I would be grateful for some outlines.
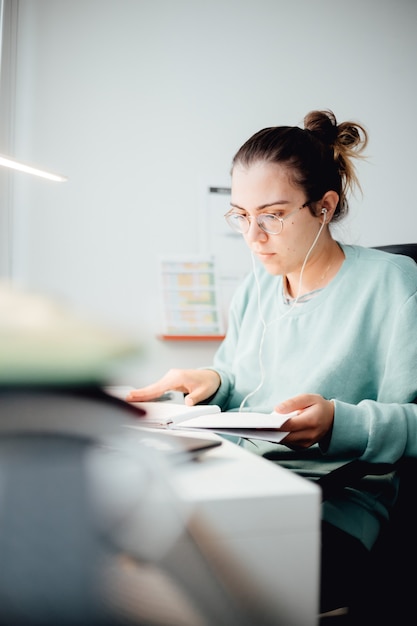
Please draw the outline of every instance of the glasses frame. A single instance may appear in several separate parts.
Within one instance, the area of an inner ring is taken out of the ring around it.
[[[282,218],[272,213],[263,213],[254,217],[237,213],[234,209],[230,209],[224,216],[230,228],[236,232],[243,235],[247,234],[250,228],[251,221],[255,219],[258,226],[262,231],[270,235],[279,235],[283,232],[284,223],[287,219],[302,209],[308,206],[311,202],[307,201],[301,206],[295,209]],[[267,229],[260,221],[263,217],[267,217],[274,218],[280,225],[280,229],[276,232]],[[236,224],[232,224],[228,219],[234,215],[237,215],[243,218],[248,227],[243,231],[236,228]]]

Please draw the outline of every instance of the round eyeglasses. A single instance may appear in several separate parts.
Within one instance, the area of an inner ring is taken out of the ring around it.
[[[280,217],[274,214],[262,213],[258,215],[254,218],[237,212],[233,209],[226,213],[224,216],[229,226],[236,232],[241,234],[245,234],[249,231],[251,219],[255,219],[259,228],[267,234],[278,235],[282,232],[285,220],[308,205],[308,202],[287,214],[285,217]]]

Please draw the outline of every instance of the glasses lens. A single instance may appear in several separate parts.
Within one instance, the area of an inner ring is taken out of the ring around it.
[[[246,233],[248,229],[249,225],[249,221],[245,216],[235,213],[231,213],[224,216],[229,226],[234,230],[239,233]]]
[[[257,220],[260,227],[266,232],[272,234],[279,234],[282,230],[283,224],[283,220],[276,216],[272,214],[260,214]]]

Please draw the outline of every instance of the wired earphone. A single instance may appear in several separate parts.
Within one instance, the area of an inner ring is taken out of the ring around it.
[[[327,209],[323,207],[321,211],[324,217],[319,230],[310,247],[306,254],[301,268],[299,284],[296,296],[287,310],[283,314],[267,323],[266,322],[263,316],[261,304],[261,291],[254,258],[253,252],[251,252],[252,267],[255,280],[257,287],[257,303],[259,316],[263,329],[259,346],[258,357],[259,366],[261,374],[261,379],[257,387],[245,396],[241,402],[239,407],[239,411],[242,411],[247,400],[260,390],[264,384],[265,376],[265,371],[262,359],[262,350],[267,328],[273,323],[281,320],[289,314],[297,304],[301,293],[303,273],[307,262],[321,234],[326,223]]]

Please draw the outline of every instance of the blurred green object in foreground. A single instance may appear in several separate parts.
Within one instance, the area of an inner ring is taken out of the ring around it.
[[[0,385],[19,385],[90,384],[101,383],[109,379],[122,360],[139,355],[142,348],[130,338],[116,331],[78,316],[61,304],[43,295],[26,291],[10,284],[0,282]]]

